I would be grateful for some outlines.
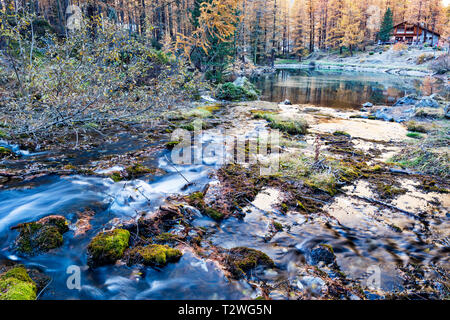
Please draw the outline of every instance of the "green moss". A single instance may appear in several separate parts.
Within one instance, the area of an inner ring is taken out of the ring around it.
[[[151,169],[139,163],[135,164],[126,168],[125,169],[125,170],[128,174],[130,178],[134,178],[137,177],[150,173],[154,173],[154,170]]]
[[[8,155],[12,155],[13,153],[12,151],[4,147],[0,147],[0,155],[6,156]]]
[[[188,197],[190,201],[198,201],[203,200],[204,196],[205,195],[201,192],[195,192],[191,194]]]
[[[380,197],[384,199],[391,198],[397,195],[404,194],[407,192],[407,189],[401,188],[396,187],[390,184],[385,184],[379,181],[376,185],[376,189],[379,193]]]
[[[182,253],[180,250],[172,248],[166,245],[152,244],[144,247],[141,246],[133,248],[130,252],[130,260],[134,263],[143,263],[144,265],[155,266],[163,266],[170,262],[177,262],[182,255]]]
[[[204,194],[201,192],[194,192],[187,197],[189,204],[195,207],[201,211],[203,215],[204,214],[208,216],[217,221],[219,221],[223,219],[225,214],[221,212],[214,208],[207,206],[204,202]]]
[[[122,180],[123,180],[123,178],[119,171],[117,171],[113,172],[110,176],[110,177],[114,182],[118,182]]]
[[[375,166],[371,166],[363,169],[363,171],[368,172],[380,172],[382,169],[383,168],[379,165],[373,165]]]
[[[155,241],[160,242],[173,242],[177,241],[179,237],[176,235],[171,233],[165,232],[167,233],[162,233],[158,235],[155,237]]]
[[[308,125],[306,121],[302,119],[292,120],[282,120],[273,113],[269,112],[263,112],[257,111],[259,112],[255,112],[253,117],[256,119],[263,119],[269,122],[269,126],[274,129],[277,129],[283,132],[294,135],[297,134],[307,134]]]
[[[46,251],[56,248],[62,245],[63,243],[63,237],[61,233],[59,232],[57,227],[49,225],[46,225],[41,228],[38,232],[35,241],[37,245],[41,250]]]
[[[423,137],[423,135],[417,132],[409,132],[405,135],[408,137],[416,139],[422,139]]]
[[[283,213],[287,213],[288,209],[288,207],[286,203],[282,203],[281,206],[281,210]]]
[[[272,224],[274,227],[276,231],[282,231],[283,229],[283,225],[281,223],[274,221],[273,220]]]
[[[427,133],[428,131],[424,125],[420,124],[415,121],[409,121],[406,123],[408,131],[424,133]]]
[[[0,276],[0,300],[35,300],[37,290],[36,285],[31,279],[28,274],[26,270],[22,265],[17,267],[13,268],[8,271]]]
[[[205,207],[203,210],[204,213],[213,219],[217,221],[223,220],[224,214],[213,208],[209,207]]]
[[[41,252],[45,252],[60,247],[63,243],[63,238],[62,234],[69,230],[67,221],[64,217],[58,216],[48,216],[36,222],[26,223],[19,226],[20,233],[16,241],[16,247],[19,252],[32,255]]]
[[[436,192],[443,193],[449,193],[449,190],[445,188],[443,188],[436,186],[436,182],[433,180],[424,180],[421,185],[420,188],[424,189],[423,190]]]
[[[166,148],[170,150],[171,150],[182,141],[170,141],[166,143]]]
[[[352,136],[348,133],[343,131],[338,131],[340,130],[336,131],[333,133],[333,135],[338,136],[345,136],[350,137]]]
[[[0,131],[0,138],[8,138],[8,135],[5,131],[1,130]]]
[[[88,246],[88,263],[91,267],[115,263],[118,259],[122,258],[125,250],[128,246],[129,242],[130,234],[128,230],[120,229],[113,229],[115,230],[100,233],[95,236],[92,240]]]
[[[229,269],[233,276],[237,278],[240,278],[246,275],[246,273],[255,268],[259,266],[274,267],[275,265],[272,259],[264,253],[260,251],[253,249],[245,247],[237,247],[230,249],[227,260]]]
[[[207,122],[197,119],[187,124],[180,125],[180,128],[189,131],[193,131],[202,129],[203,130],[210,128],[210,127]]]

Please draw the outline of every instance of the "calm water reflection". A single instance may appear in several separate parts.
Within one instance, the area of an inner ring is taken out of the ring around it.
[[[255,79],[254,83],[262,92],[261,100],[279,102],[289,99],[292,103],[307,104],[311,104],[328,107],[353,108],[358,108],[367,101],[377,104],[391,105],[399,98],[411,93],[420,93],[424,90],[422,80],[418,78],[404,77],[386,74],[373,73],[318,70],[300,69],[302,70],[280,70],[275,74]],[[434,84],[430,90],[435,92],[439,91],[439,84]]]

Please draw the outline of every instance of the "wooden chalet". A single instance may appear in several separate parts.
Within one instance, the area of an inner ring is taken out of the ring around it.
[[[440,34],[434,31],[429,29],[421,24],[417,24],[409,23],[405,21],[394,26],[393,29],[393,34],[391,40],[394,42],[404,42],[408,44],[413,44],[417,43],[422,44],[427,43],[433,46],[438,44],[440,36]]]

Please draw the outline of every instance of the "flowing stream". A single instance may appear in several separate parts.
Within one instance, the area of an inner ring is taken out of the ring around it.
[[[205,157],[201,163],[192,165],[174,165],[166,160],[171,157],[169,150],[161,150],[147,161],[165,173],[157,176],[148,176],[130,181],[115,182],[109,178],[74,175],[61,176],[55,175],[43,176],[0,191],[0,260],[13,260],[41,270],[53,279],[39,299],[232,299],[255,298],[262,293],[245,281],[229,280],[213,261],[201,258],[187,249],[179,261],[160,268],[114,265],[92,269],[87,267],[86,247],[94,235],[108,226],[114,225],[116,218],[124,220],[134,217],[140,212],[152,212],[170,195],[188,194],[201,189],[212,180],[209,174],[220,167],[220,163]],[[311,249],[321,243],[332,245],[340,270],[355,281],[363,277],[371,267],[379,268],[381,275],[381,289],[390,292],[404,289],[398,266],[408,263],[429,263],[449,268],[448,248],[449,234],[448,197],[437,194],[423,194],[414,186],[414,182],[404,180],[405,187],[409,188],[407,195],[396,200],[396,205],[407,210],[426,210],[427,203],[437,199],[442,202],[427,224],[399,212],[384,209],[341,194],[327,205],[328,217],[312,215],[308,217],[296,212],[282,213],[276,209],[283,197],[280,190],[265,188],[245,210],[244,219],[230,218],[218,223],[207,217],[197,217],[193,224],[209,229],[208,238],[213,244],[227,249],[238,246],[245,246],[263,251],[275,261],[277,269],[266,270],[258,276],[271,284],[284,280],[300,287],[311,286],[312,294],[320,281],[314,278],[299,277],[301,266],[311,261]],[[77,220],[77,212],[96,207],[96,213],[91,222],[92,228],[85,235],[75,236],[73,229],[65,234],[63,247],[32,257],[22,257],[14,253],[12,246],[18,232],[9,228],[20,223],[33,221],[51,214],[64,215],[73,225]],[[81,271],[81,290],[68,289],[67,283],[69,266],[79,266]],[[142,147],[130,144],[130,137],[123,136],[119,142],[105,147],[109,152]],[[368,195],[372,192],[369,186],[359,183],[347,189],[348,194]],[[203,135],[202,147],[222,142],[212,129]],[[270,223],[275,219],[284,225],[284,230],[268,238]],[[23,154],[20,161],[49,160],[48,154]],[[424,240],[426,230],[434,230],[440,237]],[[308,78],[310,82],[324,82],[324,75]],[[252,120],[256,131],[264,124],[264,120]],[[347,103],[352,106],[367,99],[366,95],[357,101],[348,99]],[[304,101],[303,88],[296,83],[297,94]],[[313,100],[307,102],[328,105],[324,100]],[[96,153],[84,153],[83,160],[93,157]],[[277,100],[282,98],[276,89],[271,89]],[[299,102],[290,94],[282,97]],[[402,233],[392,228],[393,224],[402,228]],[[293,79],[286,80],[290,87],[292,83]],[[268,95],[265,86],[262,94]],[[327,83],[335,81],[329,77]],[[277,292],[271,296],[277,299]],[[432,242],[440,243],[433,247]]]

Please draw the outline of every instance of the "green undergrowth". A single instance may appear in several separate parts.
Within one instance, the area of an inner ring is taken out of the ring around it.
[[[281,131],[289,134],[294,135],[298,134],[303,135],[307,133],[308,126],[307,122],[303,119],[289,120],[284,120],[275,114],[267,112],[257,112],[253,114],[255,119],[263,119],[269,122],[269,126],[274,129],[277,129]]]
[[[439,176],[444,179],[448,179],[450,175],[450,155],[449,151],[450,139],[450,125],[449,121],[437,122],[433,124],[440,127],[429,132],[424,138],[411,140],[404,149],[388,161],[392,164],[403,167],[427,174]]]

